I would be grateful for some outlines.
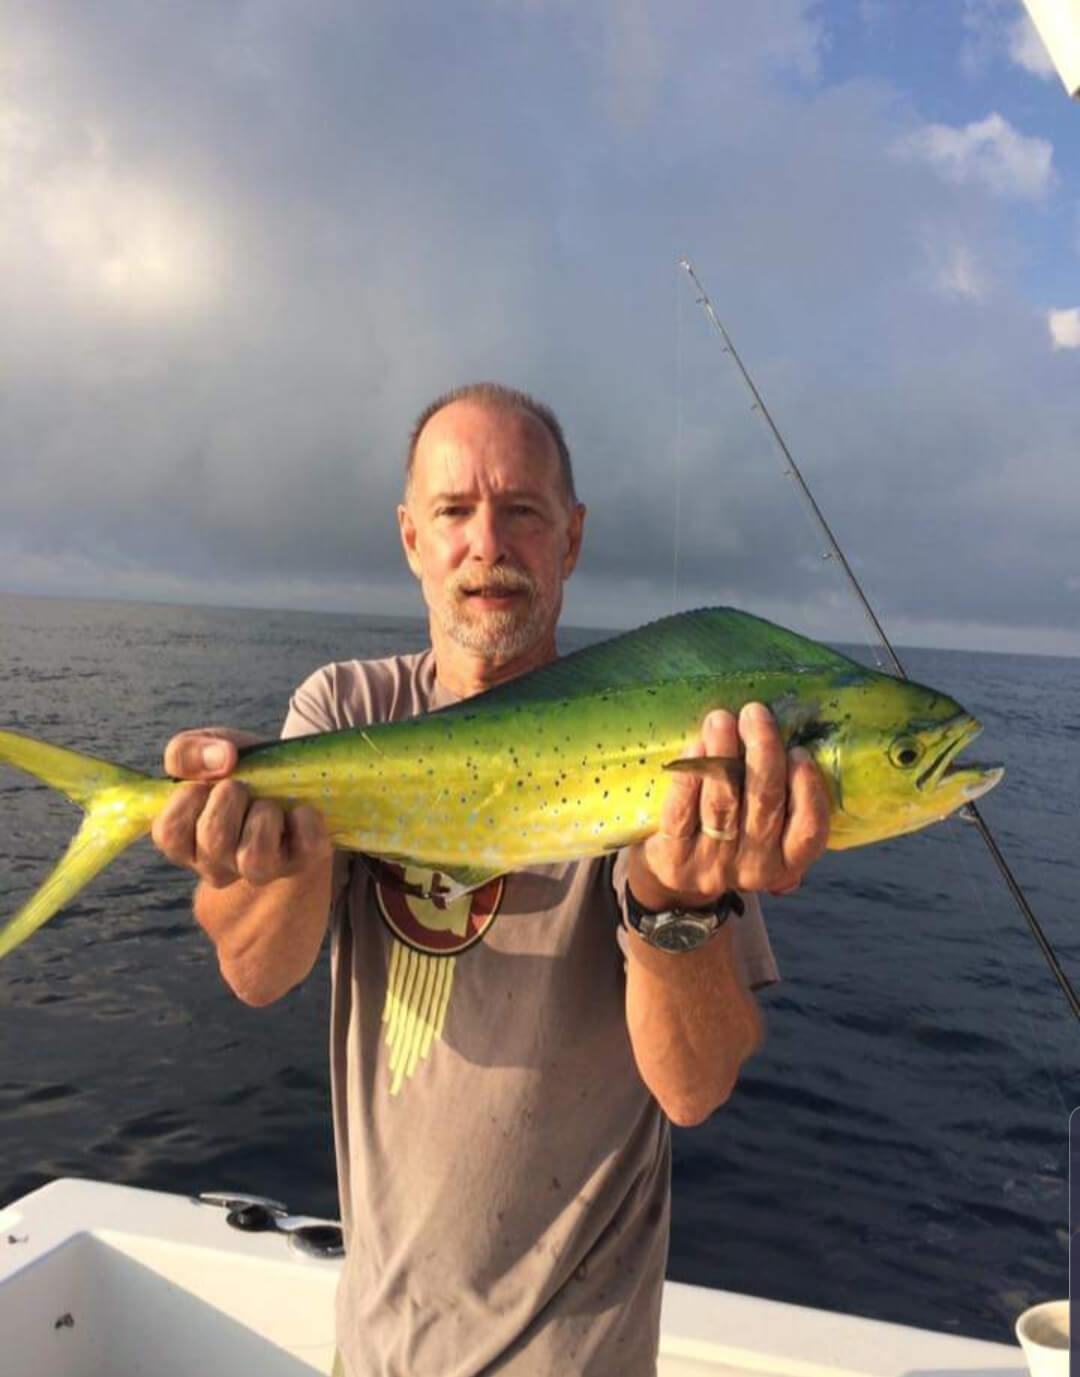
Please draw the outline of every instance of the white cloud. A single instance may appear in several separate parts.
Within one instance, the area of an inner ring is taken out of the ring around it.
[[[37,256],[38,268],[53,274],[75,294],[88,294],[100,304],[131,313],[172,313],[198,307],[215,298],[221,270],[219,236],[208,209],[159,174],[149,175],[127,164],[114,150],[105,127],[81,121],[60,122],[48,112],[10,103],[0,107],[0,187],[11,190],[0,218],[0,248],[9,264],[19,254]]]
[[[1051,79],[1056,75],[1054,66],[1033,24],[1016,0],[964,0],[962,22],[964,38],[960,51],[960,69],[972,81],[983,79],[991,67],[1003,59],[1042,79]]]
[[[700,81],[714,92],[720,87],[734,96],[778,73],[812,84],[820,78],[826,33],[816,0],[756,0],[753,6],[718,6],[707,0],[601,0],[586,6],[571,0],[489,0],[495,10],[530,17],[534,25],[556,21],[565,26],[566,52],[586,63],[605,114],[622,130],[638,131],[654,118],[676,90]]]
[[[39,232],[77,286],[87,288],[114,305],[137,311],[175,310],[199,305],[214,295],[218,273],[204,217],[180,199],[140,178],[117,175],[100,166],[84,170],[69,169],[41,186],[37,200]]]
[[[1005,52],[1007,44],[1006,37],[1008,26],[1015,13],[1016,0],[964,0],[962,22],[964,36],[959,52],[960,71],[971,81],[982,79],[991,64]],[[1003,9],[1006,3],[1009,8],[1007,17]]]
[[[930,250],[933,275],[933,285],[945,296],[956,296],[979,302],[985,301],[989,293],[989,281],[969,245],[957,242],[947,246],[935,245]]]
[[[1009,28],[1007,35],[1007,49],[1009,57],[1014,63],[1030,73],[1047,80],[1055,79],[1056,69],[1036,29],[1026,14],[1021,14]]]
[[[1066,309],[1050,310],[1047,315],[1047,320],[1053,349],[1073,349],[1080,348],[1080,308],[1075,307]]]
[[[995,111],[983,119],[959,128],[941,124],[927,124],[897,141],[896,150],[900,155],[927,163],[946,180],[958,184],[977,184],[1002,197],[1036,201],[1045,195],[1053,181],[1052,144],[1038,136],[1024,136]]]

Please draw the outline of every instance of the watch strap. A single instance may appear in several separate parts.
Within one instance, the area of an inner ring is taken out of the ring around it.
[[[726,891],[710,904],[702,907],[675,907],[659,910],[650,909],[639,901],[627,883],[624,889],[625,921],[645,942],[664,951],[681,952],[695,950],[709,940],[727,920],[733,911],[740,916],[745,910],[744,902],[736,890]]]

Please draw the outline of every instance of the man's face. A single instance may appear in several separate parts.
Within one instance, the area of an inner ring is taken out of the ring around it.
[[[557,450],[547,428],[527,412],[459,400],[436,413],[423,429],[416,448],[412,480],[398,518],[406,556],[421,585],[434,625],[453,646],[497,666],[524,658],[538,663],[554,654],[554,632],[562,602],[562,584],[575,565],[580,545],[584,507],[571,505],[562,487]]]

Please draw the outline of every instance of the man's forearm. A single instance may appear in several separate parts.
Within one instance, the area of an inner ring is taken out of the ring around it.
[[[306,977],[316,961],[329,919],[332,864],[326,861],[305,872],[256,887],[241,879],[221,889],[200,882],[193,903],[196,917],[214,944],[223,978],[241,1000],[255,1006],[266,1005],[281,997]]]
[[[735,962],[732,926],[728,923],[696,952],[672,953],[653,948],[634,932],[626,931],[627,971],[626,1015],[629,1035],[640,1074],[668,1117],[682,1126],[698,1124],[731,1095],[742,1063],[756,1050],[762,1039],[762,1017],[752,993],[743,985]]]

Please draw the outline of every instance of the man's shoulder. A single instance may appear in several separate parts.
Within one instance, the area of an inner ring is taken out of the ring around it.
[[[299,735],[308,732],[336,730],[409,717],[428,710],[434,688],[435,676],[433,651],[429,648],[422,651],[376,659],[338,661],[324,665],[308,676],[292,695],[283,735]]]

